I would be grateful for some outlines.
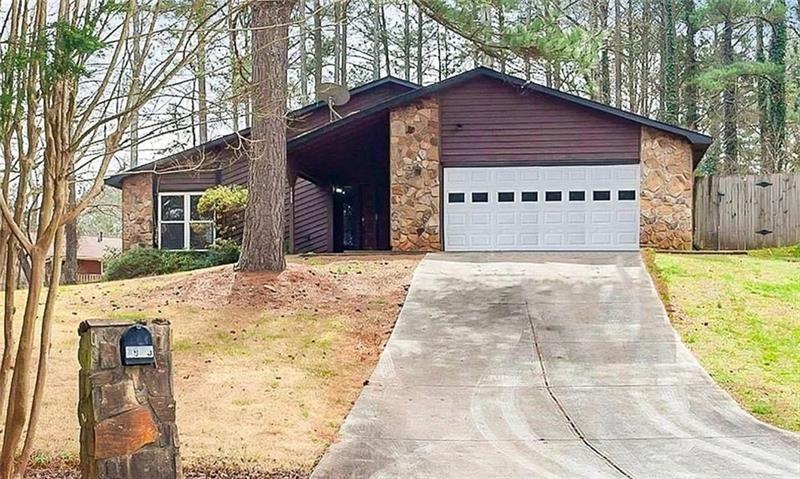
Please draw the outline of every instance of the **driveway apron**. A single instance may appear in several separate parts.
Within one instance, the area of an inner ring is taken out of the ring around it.
[[[764,424],[747,414],[712,381],[674,332],[638,253],[488,253],[429,254],[418,267],[397,324],[373,374],[342,427],[339,439],[328,451],[312,474],[313,479],[330,478],[670,478],[800,478],[800,437]]]

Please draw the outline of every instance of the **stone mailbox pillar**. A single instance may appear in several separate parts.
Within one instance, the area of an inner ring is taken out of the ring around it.
[[[80,393],[78,413],[81,430],[81,470],[83,479],[167,479],[182,478],[176,423],[171,351],[171,334],[169,321],[157,320],[140,323],[140,328],[129,322],[90,321],[82,322],[79,328]],[[152,337],[152,350],[139,346],[129,348],[127,353],[145,357],[152,351],[150,361],[135,361],[136,365],[124,365],[122,359],[125,349],[121,349],[122,336],[131,328],[136,328],[139,336],[148,332]]]

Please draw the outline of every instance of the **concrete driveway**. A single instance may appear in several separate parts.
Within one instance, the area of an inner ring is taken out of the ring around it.
[[[332,446],[313,473],[312,478],[475,478],[520,477],[551,478],[800,478],[800,437],[763,424],[747,414],[708,377],[674,332],[638,254],[574,253],[500,253],[496,254],[429,254],[417,268],[407,300],[378,366],[342,427],[340,440]]]

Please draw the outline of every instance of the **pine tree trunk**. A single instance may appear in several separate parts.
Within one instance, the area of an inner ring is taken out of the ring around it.
[[[662,0],[663,4],[663,22],[664,38],[662,59],[663,63],[662,80],[663,102],[662,118],[667,122],[672,123],[677,123],[678,119],[678,85],[675,61],[675,25],[673,0]]]
[[[610,77],[609,54],[608,40],[605,40],[601,50],[600,81],[600,101],[606,104],[610,104]],[[600,23],[600,27],[603,31],[608,27],[608,4],[606,0],[602,0],[599,6]]]
[[[626,63],[628,86],[627,84],[628,102],[628,106],[629,110],[635,113],[638,111],[638,106],[636,86],[637,75],[636,72],[635,38],[634,5],[634,0],[628,0],[627,20],[628,36],[627,34],[628,50]]]
[[[736,106],[736,79],[728,79],[722,93],[723,109],[722,148],[725,158],[725,169],[729,172],[733,172],[738,171],[737,107]],[[733,64],[733,21],[729,18],[724,19],[722,38],[722,62],[723,66]]]
[[[783,9],[782,17],[773,23],[773,32],[769,52],[769,60],[778,70],[776,77],[769,85],[769,100],[770,104],[769,127],[770,152],[773,159],[773,167],[772,171],[777,172],[783,171],[786,164],[787,156],[785,151],[786,127],[786,66],[785,59],[787,40],[786,13],[786,0],[779,0],[779,6]]]
[[[285,269],[284,245],[284,203],[287,186],[286,129],[285,117],[286,111],[288,55],[288,27],[294,0],[256,0],[252,4],[253,44],[253,122],[249,180],[248,184],[249,196],[245,212],[242,251],[238,267],[244,271],[281,271]]]
[[[639,96],[640,100],[640,104],[639,113],[646,115],[650,114],[649,92],[650,72],[650,31],[651,11],[650,0],[643,0],[642,5],[642,28],[641,32],[642,43],[642,47],[640,63],[640,92]]]
[[[686,126],[693,129],[697,128],[699,119],[697,110],[698,96],[698,91],[695,81],[698,68],[696,53],[695,37],[697,29],[693,16],[695,12],[694,0],[684,0],[684,20],[686,24],[687,34],[685,49],[686,60],[685,77],[683,81],[684,87],[684,98],[685,118],[684,122]]]
[[[764,171],[771,171],[772,163],[769,153],[769,132],[768,119],[769,115],[768,106],[768,100],[767,79],[760,77],[756,80],[757,84],[757,98],[759,133],[760,163]],[[765,62],[764,41],[764,25],[763,20],[759,19],[756,22],[755,58],[757,62]]]

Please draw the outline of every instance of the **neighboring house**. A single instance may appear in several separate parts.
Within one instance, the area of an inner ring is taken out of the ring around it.
[[[78,238],[78,282],[81,283],[100,281],[104,272],[103,265],[104,257],[110,252],[119,252],[122,248],[122,242],[121,238],[110,238],[101,236],[82,236]],[[52,256],[52,249],[48,256],[48,271],[51,266],[49,263]]]
[[[286,208],[290,249],[296,252],[358,250],[437,251],[498,250],[636,250],[641,244],[669,249],[692,248],[692,173],[713,139],[709,136],[627,112],[481,67],[424,88],[391,77],[351,90],[352,101],[336,109],[343,117],[331,122],[328,108],[320,102],[291,113],[287,146],[290,182]],[[220,184],[247,184],[248,169],[247,130],[107,178],[106,184],[123,189],[123,248],[141,245],[173,249],[205,248],[214,238],[212,223],[196,214],[194,203],[204,189]]]

